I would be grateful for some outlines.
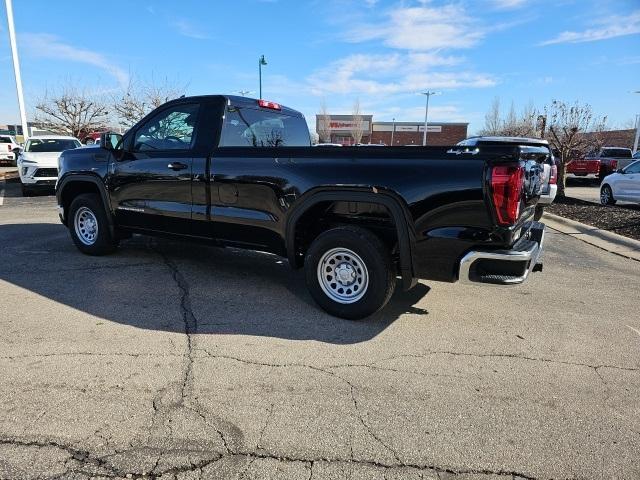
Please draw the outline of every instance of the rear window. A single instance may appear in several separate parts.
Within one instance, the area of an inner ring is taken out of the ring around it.
[[[271,110],[261,109],[229,107],[226,112],[221,136],[220,147],[281,147],[310,146],[310,137],[307,125],[304,118],[288,115]]]
[[[632,154],[630,149],[618,148],[603,148],[602,152],[602,156],[607,157],[630,158],[632,158]]]
[[[12,141],[10,137],[0,137],[0,143],[12,143]]]
[[[81,144],[77,140],[67,139],[33,139],[28,141],[25,150],[27,152],[41,153],[44,152],[61,152],[65,150],[78,148]]]

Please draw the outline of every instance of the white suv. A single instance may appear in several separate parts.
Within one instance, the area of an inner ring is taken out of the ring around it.
[[[65,150],[74,149],[82,146],[80,142],[77,138],[68,136],[35,136],[29,138],[24,149],[20,154],[17,161],[22,188],[22,192],[24,196],[29,196],[36,188],[51,187],[55,186],[58,174],[58,159],[61,153]]]

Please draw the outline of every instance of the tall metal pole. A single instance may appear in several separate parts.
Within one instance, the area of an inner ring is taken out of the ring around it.
[[[260,59],[259,62],[259,99],[262,99],[262,79],[261,70],[262,64]]]
[[[13,60],[14,72],[19,106],[21,121],[23,132],[23,138],[26,143],[29,133],[25,109],[20,68],[19,60],[16,43],[12,4],[12,0],[5,0],[7,15],[8,27]]]
[[[638,150],[638,146],[640,138],[640,115],[636,115],[636,131],[634,143],[633,151],[634,155]]]
[[[427,92],[425,93],[426,97],[425,119],[424,124],[423,145],[424,146],[426,146],[427,142],[428,119],[428,115],[429,99],[431,95],[434,92]]]
[[[261,55],[258,62],[259,66],[259,98],[262,99],[262,77],[261,70],[263,65],[267,65],[264,55]]]
[[[391,137],[391,146],[395,145],[394,144],[394,140],[395,126],[395,118],[392,119],[393,123],[393,127]]]

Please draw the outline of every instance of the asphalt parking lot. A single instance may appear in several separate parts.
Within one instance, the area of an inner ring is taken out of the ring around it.
[[[533,275],[524,285],[508,288],[422,282],[410,292],[397,292],[389,307],[365,322],[350,322],[329,317],[313,305],[301,275],[275,256],[135,236],[122,243],[118,253],[104,258],[80,255],[56,217],[54,197],[19,198],[17,184],[0,185],[4,197],[0,212],[0,475],[1,479],[120,477],[194,478],[371,479],[479,479],[640,478],[640,262],[623,258],[558,233],[548,232],[544,271]]]

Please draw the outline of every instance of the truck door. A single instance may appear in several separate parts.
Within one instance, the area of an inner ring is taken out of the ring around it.
[[[192,202],[191,186],[192,180],[192,168],[199,110],[198,103],[180,103],[167,106],[136,127],[120,158],[111,165],[110,183],[112,204],[118,223],[124,226],[177,233],[190,234]]]

